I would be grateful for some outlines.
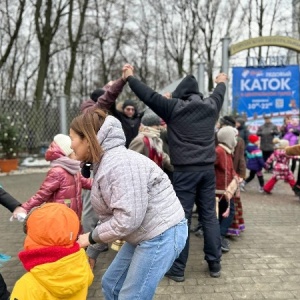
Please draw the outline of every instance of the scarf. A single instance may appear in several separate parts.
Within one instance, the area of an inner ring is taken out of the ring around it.
[[[152,127],[145,126],[141,129],[140,133],[149,138],[150,145],[156,150],[158,154],[162,154],[163,152],[163,143],[161,138],[160,137],[160,130]]]

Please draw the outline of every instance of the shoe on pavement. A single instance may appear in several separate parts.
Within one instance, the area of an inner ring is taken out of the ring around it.
[[[203,237],[204,233],[202,228],[200,228],[195,232],[195,236],[199,237]]]
[[[222,252],[229,252],[230,250],[230,244],[228,240],[224,237],[222,235],[221,240],[221,246]]]
[[[259,187],[259,191],[260,193],[264,193],[264,188],[263,187]]]
[[[202,228],[202,224],[200,223],[198,223],[198,224],[190,229],[191,232],[196,232],[200,229]]]
[[[209,262],[208,263],[210,275],[211,277],[216,278],[217,278],[221,276],[221,266],[220,262],[211,261]]]
[[[266,191],[265,188],[263,193],[266,195],[271,195],[273,193]]]
[[[244,180],[240,185],[240,190],[243,192],[245,192],[245,186],[246,184]]]
[[[181,282],[185,281],[185,277],[184,276],[180,276],[174,275],[171,273],[167,272],[165,275],[165,277],[166,277],[176,282]]]

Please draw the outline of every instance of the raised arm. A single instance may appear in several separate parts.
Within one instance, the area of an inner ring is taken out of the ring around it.
[[[121,78],[120,78],[105,85],[103,89],[105,90],[104,94],[99,97],[96,103],[91,99],[84,101],[81,105],[81,112],[85,113],[84,112],[92,110],[98,108],[112,112],[116,109],[115,108],[114,105],[117,98],[122,91],[124,86],[127,83]]]
[[[159,116],[166,122],[168,122],[170,116],[177,102],[177,99],[168,99],[155,91],[137,79],[133,75],[133,67],[129,65],[125,65],[123,68],[123,79],[127,80],[131,89],[141,101],[142,101],[148,106]]]

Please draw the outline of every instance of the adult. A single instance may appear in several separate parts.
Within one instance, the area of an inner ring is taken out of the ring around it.
[[[121,123],[125,134],[126,140],[125,148],[128,148],[132,140],[138,135],[139,129],[141,122],[141,118],[143,117],[143,113],[138,112],[137,105],[133,100],[129,99],[125,100],[119,110],[115,102],[118,96],[121,92],[126,82],[121,78],[117,80],[109,82],[106,86],[101,89],[97,89],[90,95],[90,99],[85,101],[81,106],[81,113],[92,109],[99,108],[107,111],[118,119]]]
[[[118,80],[108,82],[103,88],[99,88],[93,91],[90,95],[90,99],[85,100],[81,105],[80,109],[82,113],[93,110],[97,108],[100,108],[108,112],[111,112],[111,108],[114,107],[116,99],[122,91],[124,86],[126,83],[122,78],[116,79]],[[94,211],[91,205],[90,196],[90,190],[83,190],[82,195],[82,224],[84,232],[89,232],[95,228],[99,220],[97,215]],[[102,244],[97,244],[88,246],[86,250],[91,268],[94,269],[97,259],[101,252],[104,252],[108,250],[108,245],[104,243]],[[82,172],[85,177],[90,177],[91,175],[89,164],[87,165],[83,165]]]
[[[194,76],[188,75],[183,79],[172,94],[172,99],[168,99],[156,92],[133,76],[133,68],[129,65],[124,65],[124,76],[127,80],[132,91],[148,106],[167,123],[171,162],[174,167],[173,180],[174,189],[183,207],[190,227],[193,208],[196,198],[201,207],[200,216],[203,223],[205,260],[207,260],[211,277],[219,277],[221,273],[221,247],[220,230],[215,211],[215,174],[214,170],[215,154],[215,126],[223,103],[227,79],[227,75],[222,73],[217,76],[215,81],[217,85],[210,97],[206,98],[199,92],[198,83]],[[189,237],[185,247],[166,275],[171,279],[178,282],[185,280],[184,274],[189,252]]]
[[[266,115],[264,117],[264,124],[259,127],[257,131],[256,135],[260,137],[260,148],[262,151],[264,162],[268,161],[267,160],[271,155],[274,151],[274,149],[273,138],[278,135],[279,135],[279,132],[277,126],[273,123],[271,121],[271,117]]]
[[[249,132],[246,126],[245,121],[242,117],[238,117],[237,119],[236,117],[236,127],[239,133],[239,138],[240,136],[243,140],[245,145],[247,145],[248,141]]]
[[[21,208],[21,203],[19,202],[13,197],[8,193],[0,186],[0,204],[6,208],[11,212],[12,212],[14,217],[17,218],[17,214],[20,213],[26,213],[25,209]],[[7,289],[6,283],[5,282],[1,274],[0,275],[0,300],[8,300],[10,297],[10,293]]]
[[[188,233],[187,222],[184,216],[184,211],[166,174],[152,161],[139,153],[126,149],[125,144],[125,137],[121,124],[115,117],[107,115],[104,111],[98,109],[75,117],[70,126],[70,134],[74,151],[78,160],[93,162],[94,180],[91,195],[92,206],[99,217],[99,223],[93,231],[79,236],[78,242],[83,247],[97,243],[109,243],[119,239],[126,241],[105,273],[102,279],[102,289],[105,299],[153,299],[156,287],[161,279],[184,247]]]
[[[142,117],[143,117],[143,113],[139,113],[137,109],[136,103],[132,100],[128,99],[129,100],[125,100],[122,106],[122,110],[120,111],[116,109],[113,109],[113,114],[121,123],[125,134],[126,140],[126,145],[125,143],[126,148],[128,148],[132,140],[138,135]]]
[[[140,129],[139,133],[132,141],[129,146],[129,149],[140,153],[144,155],[152,160],[160,167],[164,170],[167,169],[171,172],[173,171],[173,166],[171,165],[169,155],[163,151],[163,142],[160,136],[160,127],[161,119],[156,114],[152,113],[148,113],[143,116],[142,121],[142,125]]]

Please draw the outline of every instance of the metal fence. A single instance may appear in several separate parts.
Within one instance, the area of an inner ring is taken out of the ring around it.
[[[59,133],[69,134],[61,131],[68,131],[68,126],[74,117],[79,114],[79,104],[66,104],[65,98],[58,98],[48,103],[41,104],[39,108],[33,105],[33,102],[6,100],[0,100],[0,116],[3,116],[13,121],[14,126],[18,126],[18,144],[19,148],[18,155],[20,157],[29,155],[39,155],[43,156],[45,151],[48,147],[54,136]],[[0,145],[0,156],[3,155],[1,144]]]

